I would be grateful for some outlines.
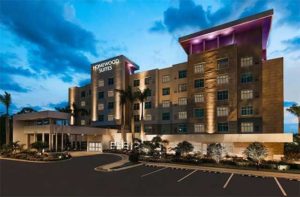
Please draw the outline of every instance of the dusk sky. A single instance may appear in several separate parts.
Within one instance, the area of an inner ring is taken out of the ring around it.
[[[284,92],[285,108],[295,103],[300,103],[300,0],[273,0],[269,1],[255,0],[242,1],[216,0],[127,0],[77,0],[37,1],[22,0],[16,1],[0,0],[0,93],[9,92],[12,96],[11,114],[17,112],[20,108],[29,106],[38,110],[52,109],[56,106],[66,106],[68,98],[68,88],[89,83],[91,63],[122,54],[128,57],[140,66],[140,71],[156,68],[162,68],[188,60],[187,56],[177,41],[178,37],[208,28],[223,23],[270,9],[274,9],[273,21],[267,49],[267,59],[284,57]],[[285,111],[286,131],[296,129],[297,118]],[[0,105],[0,114],[5,112],[3,105]],[[288,126],[293,123],[292,127]]]

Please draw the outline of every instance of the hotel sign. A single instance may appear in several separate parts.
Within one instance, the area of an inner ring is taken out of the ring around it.
[[[120,60],[119,62],[119,59],[114,59],[112,60],[111,60],[97,64],[93,66],[93,70],[98,70],[100,74],[101,73],[107,71],[108,71],[112,70],[112,66],[118,64],[119,64]]]

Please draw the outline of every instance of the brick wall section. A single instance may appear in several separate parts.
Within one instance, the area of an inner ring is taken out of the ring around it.
[[[283,58],[278,58],[263,62],[262,68],[262,95],[263,93],[262,99],[263,127],[263,133],[283,133],[283,114],[284,116],[283,109],[284,111],[283,104]]]

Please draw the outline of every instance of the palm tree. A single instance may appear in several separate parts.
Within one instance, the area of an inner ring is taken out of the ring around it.
[[[129,85],[126,91],[126,99],[129,105],[130,113],[131,128],[132,136],[132,142],[134,142],[135,134],[134,122],[133,109],[133,104],[136,99],[136,93],[135,95],[132,91],[131,85],[130,87]]]
[[[19,114],[24,114],[29,113],[36,112],[36,110],[30,107],[26,107],[22,108],[19,112],[16,113]]]
[[[78,117],[81,116],[87,115],[88,113],[86,109],[82,108],[78,108],[76,104],[74,102],[72,105],[73,110],[69,110],[71,111],[71,116],[73,116],[75,120],[74,121],[75,125],[79,125],[78,121]]]
[[[10,94],[5,91],[6,92],[2,95],[0,95],[0,102],[5,105],[6,109],[6,125],[5,123],[6,127],[6,144],[9,144],[10,138],[10,123],[9,112],[9,108],[11,104],[11,94]]]
[[[148,88],[147,88],[142,91],[139,88],[138,91],[136,93],[136,97],[139,101],[141,104],[141,131],[140,135],[141,137],[141,141],[143,141],[144,137],[144,105],[145,101],[148,97],[151,92],[152,91]]]
[[[287,111],[293,114],[298,117],[298,133],[300,136],[300,106],[297,106],[297,104],[293,104],[290,108],[287,108]]]
[[[55,107],[55,110],[61,112],[67,113],[71,113],[71,111],[70,106],[67,106],[63,107],[59,108],[61,107]]]
[[[121,132],[123,141],[126,141],[125,124],[125,111],[124,109],[127,102],[127,91],[119,89],[115,89],[115,91],[119,93],[120,100],[121,110]]]

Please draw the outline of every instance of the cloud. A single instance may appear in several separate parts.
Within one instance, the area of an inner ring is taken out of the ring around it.
[[[163,32],[167,29],[166,28],[162,21],[160,19],[159,21],[155,21],[153,25],[149,30],[151,32]]]
[[[282,41],[282,43],[286,45],[286,47],[284,51],[289,51],[300,50],[300,36],[296,37],[294,37],[294,38]]]
[[[4,80],[2,77],[0,83],[1,90],[8,91],[8,92],[10,91],[21,92],[26,93],[30,91],[30,89],[23,87],[20,86],[20,85],[13,81],[4,81]]]
[[[84,79],[80,81],[79,82],[79,86],[84,86],[91,83],[91,82],[90,78],[86,78],[88,79]]]
[[[54,107],[59,107],[60,108],[65,107],[69,104],[68,103],[67,101],[60,101],[62,102],[54,103],[49,103],[48,106],[49,108],[54,109],[56,108]]]
[[[22,45],[25,45],[28,50],[28,60],[31,68],[37,72],[40,72],[44,70],[49,72],[49,74],[55,74],[59,69],[59,72],[71,77],[70,71],[75,70],[80,73],[88,73],[90,63],[85,54],[86,53],[97,55],[96,48],[97,41],[92,33],[73,23],[65,19],[64,6],[55,1],[40,1],[1,1],[0,12],[0,22],[11,32],[18,36]]]

